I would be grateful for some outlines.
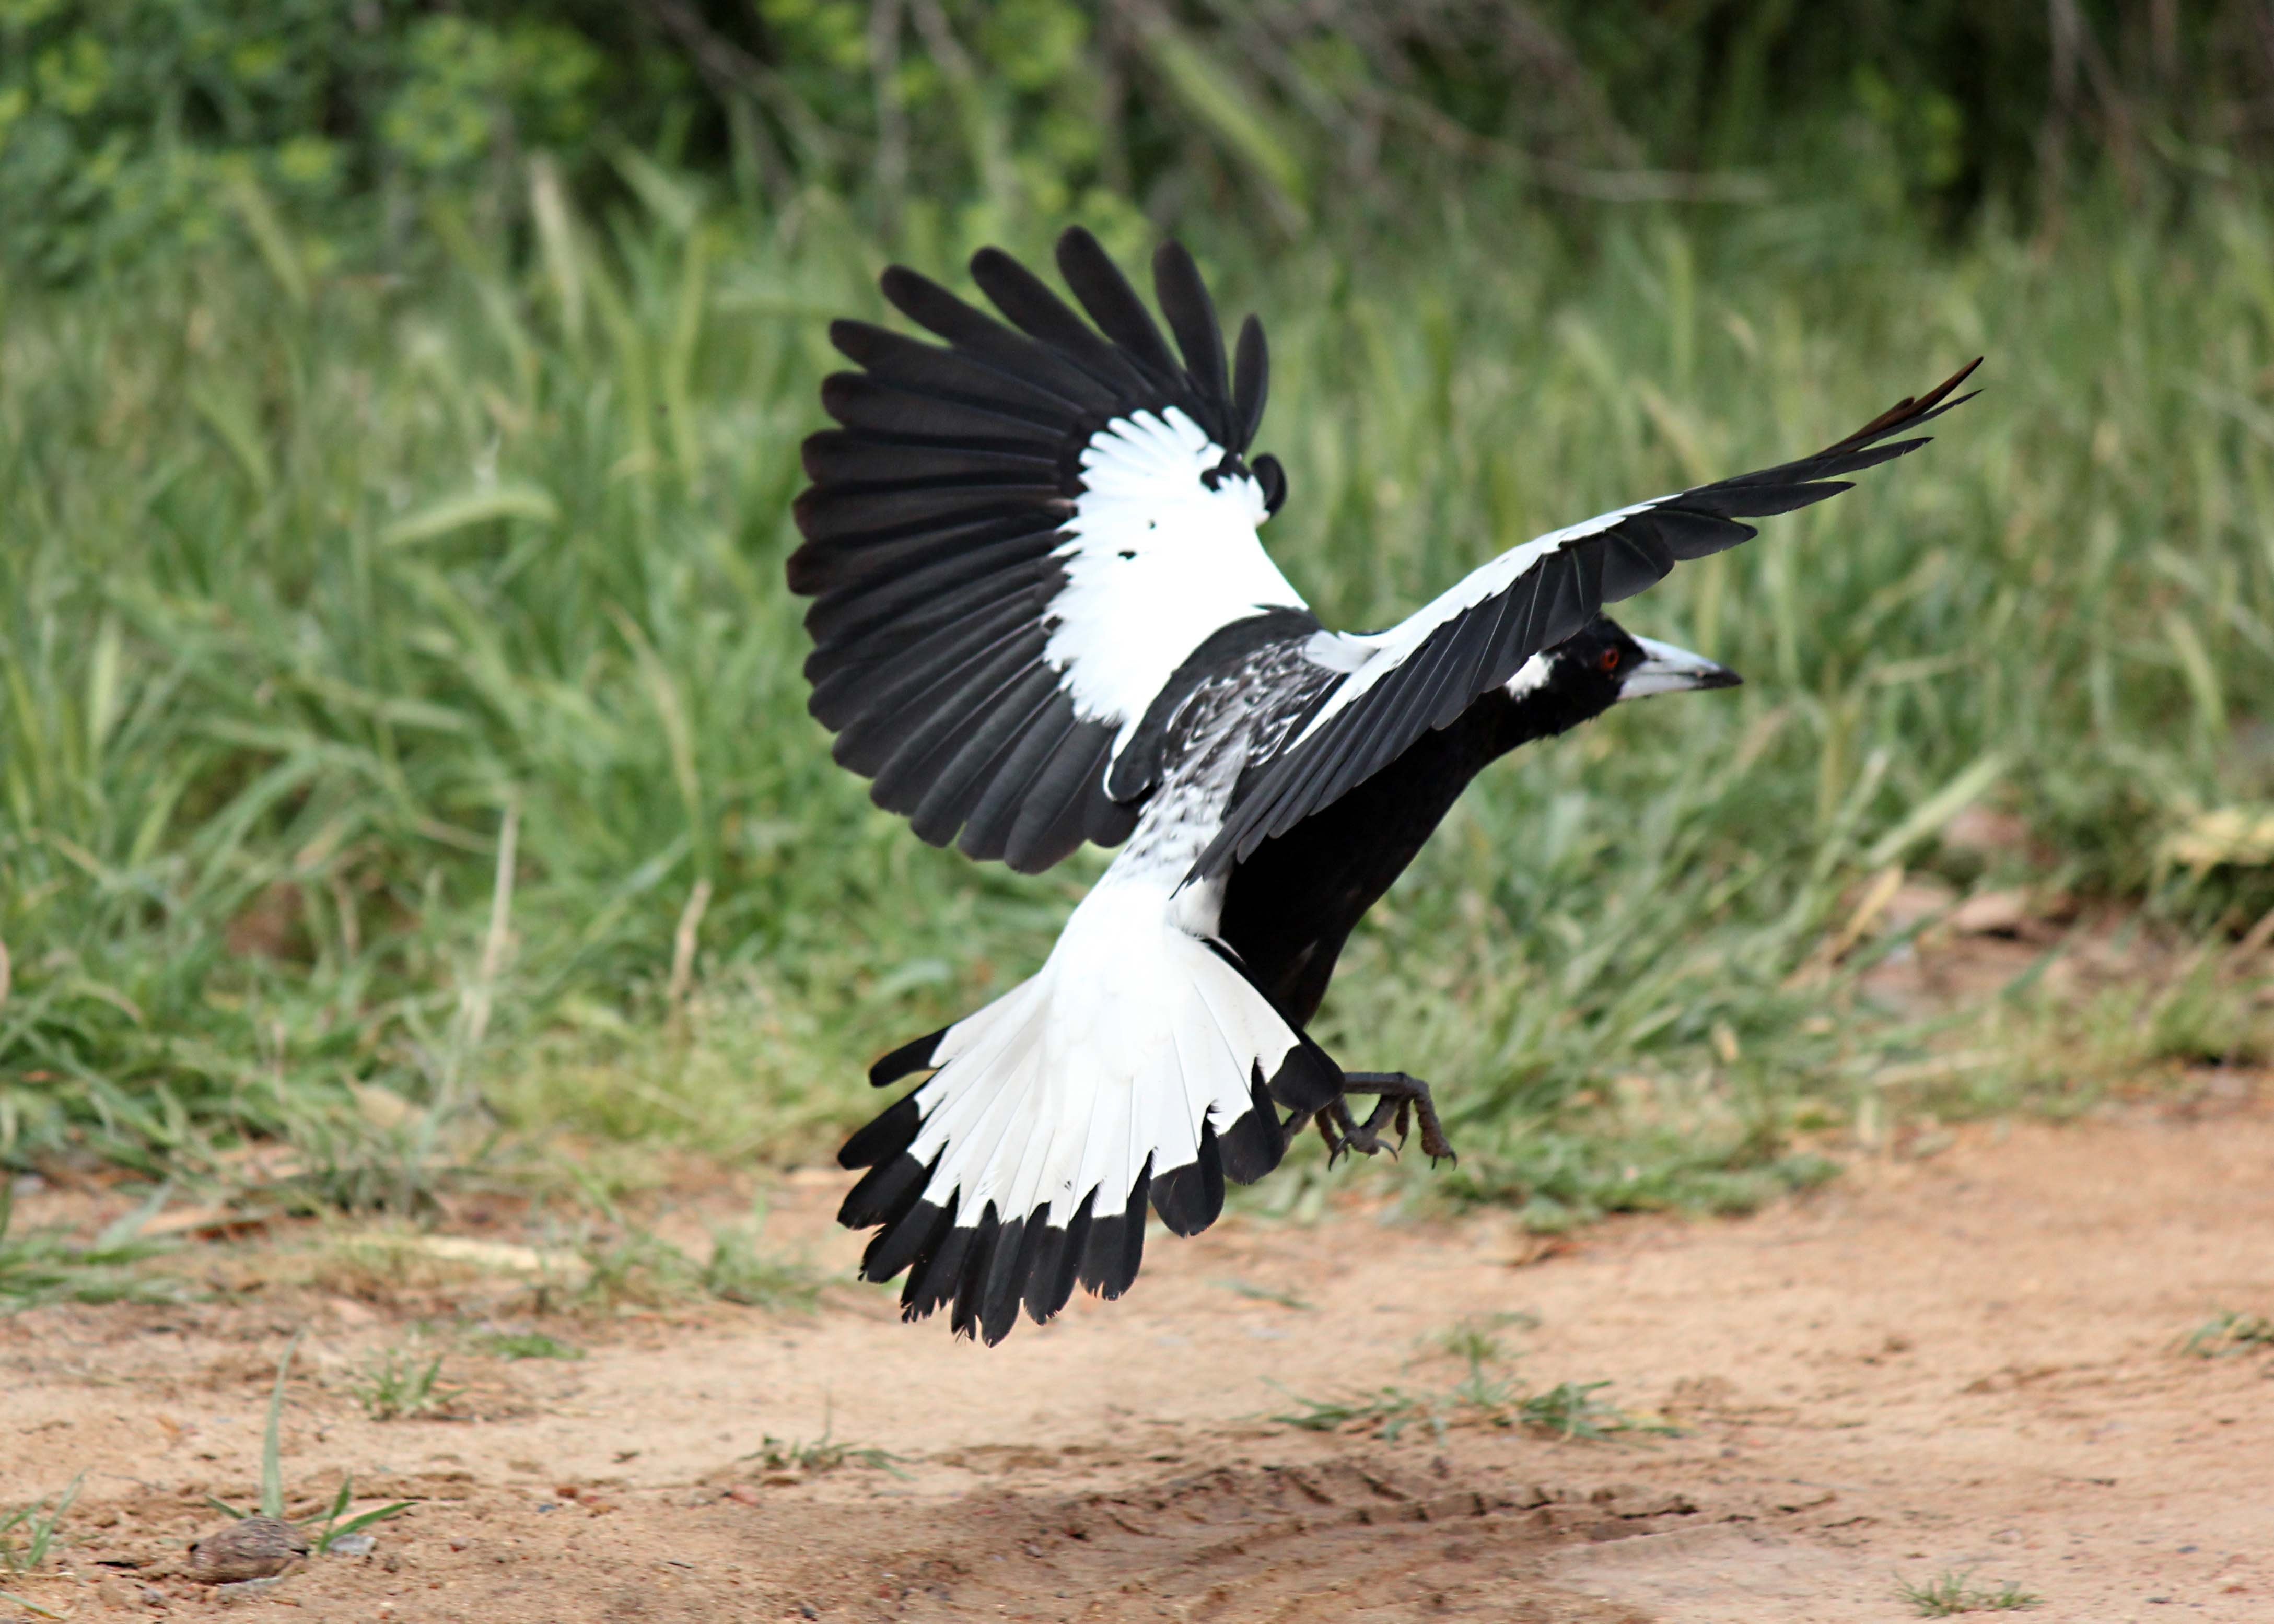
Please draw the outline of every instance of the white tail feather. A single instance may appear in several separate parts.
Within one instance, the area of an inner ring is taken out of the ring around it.
[[[973,1222],[990,1200],[1003,1220],[1023,1216],[1063,1227],[1093,1189],[1100,1210],[1117,1209],[1149,1159],[1156,1178],[1198,1159],[1204,1121],[1220,1133],[1252,1108],[1255,1077],[1272,1078],[1301,1040],[1259,992],[1213,948],[1172,922],[1170,892],[1156,884],[1109,874],[1076,910],[1046,964],[1035,976],[944,1033],[931,1057],[938,1070],[917,1092],[924,1119],[908,1151],[920,1164],[939,1158],[923,1199],[942,1207],[956,1193],[963,1222]]]

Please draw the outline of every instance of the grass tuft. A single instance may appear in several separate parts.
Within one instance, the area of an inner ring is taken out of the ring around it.
[[[740,1458],[755,1463],[765,1472],[776,1474],[797,1473],[809,1477],[825,1474],[849,1466],[885,1472],[905,1480],[909,1475],[899,1467],[901,1457],[879,1447],[854,1446],[833,1439],[833,1418],[825,1413],[823,1436],[809,1443],[764,1436],[759,1449]]]
[[[722,1300],[777,1312],[813,1312],[818,1305],[821,1282],[816,1272],[805,1263],[766,1256],[758,1248],[764,1222],[756,1221],[747,1225],[722,1227],[712,1231],[712,1253],[702,1270],[701,1285],[707,1293]]]
[[[817,1308],[822,1282],[817,1274],[804,1262],[767,1255],[761,1248],[764,1225],[763,1210],[743,1223],[713,1227],[709,1257],[702,1262],[655,1230],[630,1222],[597,1186],[587,1184],[584,1193],[599,1206],[608,1229],[579,1249],[591,1271],[575,1296],[584,1307],[611,1312],[626,1307],[659,1309],[711,1298],[778,1312],[809,1313]]]
[[[289,1369],[305,1332],[296,1333],[281,1357],[265,1423],[260,1461],[260,1485],[256,1515],[281,1520],[285,1516],[287,1500],[282,1462],[282,1426]],[[353,1498],[351,1473],[347,1473],[310,1542],[315,1555],[328,1552],[335,1542],[411,1509],[412,1501],[397,1501],[349,1516]],[[209,1495],[207,1503],[232,1518],[241,1521],[255,1514]],[[314,1517],[300,1519],[305,1523],[314,1523]]]
[[[2232,1311],[2221,1311],[2189,1335],[2183,1344],[2182,1352],[2205,1358],[2227,1357],[2274,1349],[2274,1320],[2263,1316],[2241,1314]]]
[[[1299,1408],[1267,1417],[1297,1430],[1366,1434],[1393,1441],[1418,1423],[1440,1438],[1455,1426],[1520,1427],[1568,1440],[1601,1441],[1626,1433],[1675,1435],[1681,1430],[1659,1417],[1629,1413],[1594,1396],[1610,1382],[1562,1383],[1534,1392],[1510,1375],[1488,1375],[1487,1367],[1508,1360],[1506,1347],[1491,1333],[1496,1326],[1518,1325],[1529,1328],[1538,1322],[1529,1315],[1502,1315],[1485,1322],[1466,1320],[1433,1339],[1442,1350],[1467,1365],[1466,1375],[1447,1389],[1417,1391],[1392,1385],[1343,1399],[1318,1400],[1289,1394]]]
[[[349,1515],[354,1499],[352,1472],[343,1474],[340,1488],[326,1510],[321,1525],[310,1530],[312,1553],[319,1556],[330,1552],[336,1543],[358,1534],[377,1522],[399,1516],[412,1508],[411,1501],[397,1501]],[[312,1525],[316,1521],[312,1516],[302,1521]]]
[[[1216,1282],[1221,1287],[1245,1299],[1271,1303],[1295,1311],[1312,1312],[1315,1305],[1292,1291],[1279,1289],[1238,1279],[1225,1279]]]
[[[350,1389],[363,1410],[375,1422],[408,1418],[444,1411],[463,1390],[441,1385],[440,1375],[446,1355],[438,1353],[427,1357],[416,1345],[387,1349],[373,1357]]]
[[[585,1350],[538,1331],[492,1333],[475,1339],[477,1350],[507,1360],[543,1359],[574,1361],[587,1357]]]
[[[83,1472],[57,1494],[33,1501],[0,1516],[0,1562],[11,1574],[22,1575],[38,1570],[58,1546],[60,1523],[75,1502],[84,1477]]]
[[[150,1272],[140,1266],[173,1250],[167,1243],[139,1238],[139,1231],[162,1206],[169,1192],[162,1186],[142,1207],[111,1223],[90,1244],[76,1244],[64,1230],[51,1229],[12,1233],[13,1205],[8,1174],[0,1167],[0,1313],[19,1312],[50,1302],[163,1304],[183,1301],[190,1292],[179,1278]]]
[[[2044,1598],[2009,1581],[1994,1591],[1971,1584],[1971,1569],[1946,1570],[1923,1584],[1899,1580],[1897,1596],[1923,1618],[1949,1617],[1973,1612],[2008,1612],[2031,1610],[2044,1605]]]

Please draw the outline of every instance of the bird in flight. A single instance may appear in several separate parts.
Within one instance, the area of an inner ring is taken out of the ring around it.
[[[1736,685],[1736,674],[1698,655],[1630,634],[1601,613],[1691,560],[1751,538],[1746,518],[1786,513],[1849,488],[1844,477],[1924,444],[1908,432],[1953,407],[1971,366],[1811,456],[1621,508],[1535,538],[1481,566],[1398,626],[1365,635],[1326,629],[1261,547],[1257,532],[1290,493],[1278,460],[1253,453],[1269,391],[1266,342],[1251,315],[1231,349],[1190,254],[1171,241],[1153,259],[1161,325],[1092,235],[1073,229],[1057,244],[1058,268],[1088,319],[1001,250],[977,253],[970,274],[1008,325],[906,267],[883,274],[885,299],[940,344],[857,320],[833,323],[832,341],[857,367],[825,381],[822,403],[839,426],[808,439],[789,585],[809,597],[811,713],[836,734],[832,753],[926,841],[1039,873],[1089,841],[1122,848],[1069,919],[1042,970],[983,1008],[887,1054],[870,1072],[878,1087],[930,1074],[842,1147],[841,1164],[867,1170],[842,1203],[840,1222],[876,1229],[861,1272],[879,1283],[905,1272],[904,1317],[949,1306],[953,1331],[998,1342],[1025,1312],[1043,1322],[1081,1286],[1118,1297],[1139,1272],[1148,1206],[1178,1236],[1207,1229],[1232,1183],[1261,1178],[1313,1123],[1334,1152],[1374,1153],[1414,1128],[1433,1159],[1452,1155],[1427,1084],[1403,1073],[1345,1071],[1307,1034],[1344,942],[1483,766],[1528,741],[1562,733],[1625,699]]]

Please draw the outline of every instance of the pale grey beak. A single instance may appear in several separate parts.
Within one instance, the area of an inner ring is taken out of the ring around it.
[[[1635,638],[1645,658],[1627,671],[1620,686],[1618,699],[1623,701],[1670,693],[1739,686],[1743,680],[1736,673],[1715,662],[1675,646],[1647,638]]]

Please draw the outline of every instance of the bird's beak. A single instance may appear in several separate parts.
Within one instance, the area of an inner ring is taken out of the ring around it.
[[[1743,680],[1736,673],[1715,662],[1671,644],[1639,637],[1635,640],[1646,658],[1628,670],[1620,686],[1618,700],[1624,701],[1668,693],[1736,687]]]

